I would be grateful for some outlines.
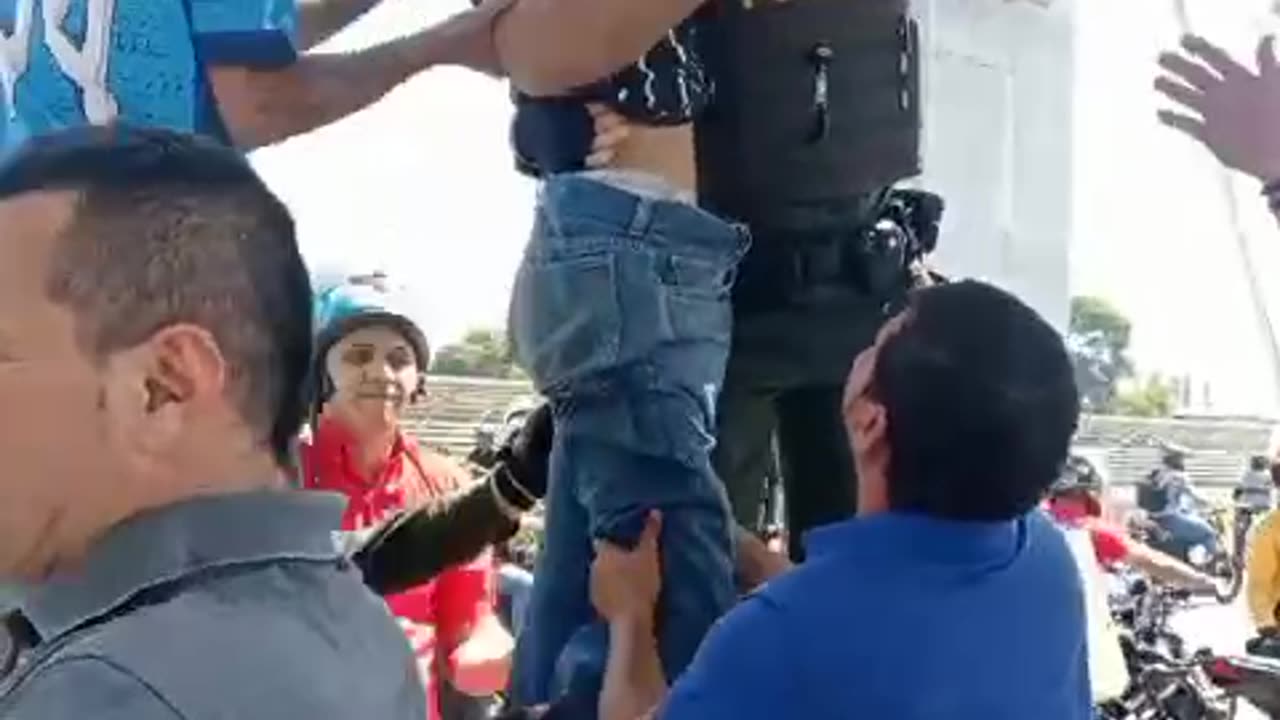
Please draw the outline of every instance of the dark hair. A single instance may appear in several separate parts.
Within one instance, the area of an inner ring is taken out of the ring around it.
[[[290,214],[239,153],[212,140],[165,130],[115,126],[75,128],[34,139],[0,168],[0,200],[34,192],[68,191],[76,194],[74,217],[54,249],[47,284],[48,297],[75,312],[81,344],[94,359],[140,343],[161,329],[176,323],[193,323],[211,332],[228,364],[233,397],[244,420],[258,432],[283,466],[289,464],[289,450],[303,418],[302,388],[311,353],[311,290]]]
[[[1010,519],[1031,510],[1061,473],[1078,420],[1079,398],[1069,357],[1061,336],[1031,308],[1007,292],[974,280],[921,289],[912,295],[903,327],[885,339],[877,355],[871,390],[886,408],[891,456],[889,498],[892,509],[959,520],[990,521]]]
[[[1250,468],[1252,471],[1261,472],[1268,471],[1271,465],[1271,459],[1265,455],[1253,455],[1250,459]]]

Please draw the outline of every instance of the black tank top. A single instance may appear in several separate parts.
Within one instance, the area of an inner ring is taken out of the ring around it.
[[[588,102],[605,103],[632,122],[656,126],[671,126],[691,123],[711,102],[713,87],[702,59],[699,47],[698,20],[690,18],[667,34],[638,62],[599,82],[562,97],[536,98],[515,92],[516,113],[512,128],[512,141],[519,171],[536,176],[582,170],[594,137],[594,126],[586,108]]]

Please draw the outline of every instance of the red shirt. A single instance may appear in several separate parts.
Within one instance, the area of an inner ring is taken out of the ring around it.
[[[1080,501],[1066,498],[1055,498],[1048,501],[1048,511],[1055,520],[1063,524],[1088,530],[1098,561],[1106,567],[1125,561],[1130,551],[1129,539],[1124,530],[1108,523],[1096,515],[1097,511]]]
[[[343,530],[356,530],[374,526],[399,511],[462,488],[472,481],[464,470],[440,455],[422,452],[412,439],[398,433],[386,463],[373,477],[364,477],[357,467],[356,437],[343,425],[334,419],[321,419],[310,442],[300,447],[305,488],[343,493],[349,500],[342,522]],[[443,571],[432,582],[386,598],[393,615],[401,619],[419,660],[432,717],[439,717],[439,697],[431,678],[435,672],[447,671],[450,654],[464,641],[476,623],[493,611],[494,573],[491,557],[486,553],[469,564]],[[438,646],[445,652],[434,653]]]

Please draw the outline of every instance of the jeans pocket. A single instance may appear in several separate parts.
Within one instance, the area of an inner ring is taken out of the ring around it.
[[[618,364],[622,321],[617,295],[617,273],[615,257],[605,252],[548,260],[526,260],[519,269],[513,294],[511,332],[519,359],[542,391],[577,380]]]
[[[670,334],[669,341],[682,342],[709,342],[726,345],[730,342],[732,330],[732,311],[727,295],[719,298],[703,296],[699,294],[669,289],[666,294],[665,304]]]
[[[731,335],[732,317],[730,301],[730,293],[737,265],[730,261],[718,261],[682,256],[669,256],[662,261],[658,274],[658,284],[662,291],[668,341],[685,342],[689,341],[702,342],[728,343]]]
[[[716,300],[727,300],[736,272],[736,263],[674,255],[666,258],[659,275],[659,283],[672,294]]]

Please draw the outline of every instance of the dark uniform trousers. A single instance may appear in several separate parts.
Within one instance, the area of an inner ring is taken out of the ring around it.
[[[732,348],[718,410],[718,444],[712,461],[726,486],[737,522],[756,531],[772,457],[775,432],[785,496],[786,518],[792,558],[803,560],[803,533],[810,528],[845,519],[856,511],[856,478],[841,409],[845,382],[856,355],[871,345],[889,310],[885,300],[874,298],[846,283],[808,286],[789,302],[770,309],[742,309],[752,303],[737,303]],[[756,237],[754,243],[777,241],[768,237]]]

